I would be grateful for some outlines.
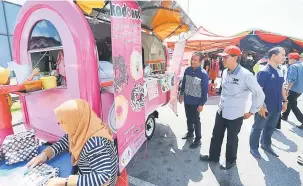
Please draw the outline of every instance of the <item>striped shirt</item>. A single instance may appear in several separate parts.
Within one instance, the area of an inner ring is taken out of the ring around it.
[[[92,137],[87,141],[82,150],[80,154],[80,158],[78,162],[79,171],[78,175],[79,175],[77,186],[101,186],[107,182],[110,178],[110,182],[109,186],[115,186],[118,172],[118,161],[117,152],[114,144],[107,139],[102,137]],[[51,146],[52,150],[53,150],[55,155],[60,153],[69,149],[68,144],[68,137],[69,136],[65,135],[57,142]]]

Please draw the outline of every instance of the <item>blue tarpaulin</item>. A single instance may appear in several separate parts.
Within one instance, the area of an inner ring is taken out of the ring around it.
[[[303,48],[298,45],[292,40],[288,38],[287,37],[284,41],[277,43],[272,43],[266,42],[260,39],[258,35],[253,35],[249,34],[240,41],[240,48],[244,50],[248,50],[253,51],[259,53],[266,53],[272,48],[278,46],[285,48],[286,52],[292,52],[295,50],[296,50],[301,53],[302,51],[303,53]]]

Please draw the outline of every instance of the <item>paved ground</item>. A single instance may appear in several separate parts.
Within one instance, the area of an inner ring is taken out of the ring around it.
[[[191,150],[189,147],[190,142],[182,140],[181,137],[186,131],[186,120],[184,112],[183,105],[178,105],[179,113],[179,117],[175,116],[166,106],[159,111],[160,117],[157,121],[157,127],[153,138],[141,147],[139,151],[127,167],[128,172],[132,179],[130,184],[141,186],[147,185],[170,186],[192,186],[197,185],[214,186],[218,185],[223,186],[238,186],[242,185],[249,186],[299,186],[303,185],[303,166],[299,166],[296,162],[297,157],[303,150],[303,131],[294,126],[298,122],[292,114],[290,118],[291,123],[283,122],[281,131],[275,131],[273,137],[273,147],[280,156],[279,158],[275,158],[261,150],[260,151],[263,159],[258,161],[253,158],[249,152],[248,139],[253,120],[252,118],[244,122],[239,138],[238,161],[238,165],[230,170],[226,171],[220,170],[218,164],[210,164],[202,162],[198,159],[200,152],[204,153],[208,152],[215,117],[215,113],[217,109],[218,98],[211,98],[201,115],[203,142],[201,149]],[[303,110],[303,98],[299,103],[301,109]],[[222,146],[222,155],[225,155],[225,145]],[[220,159],[224,163],[224,156]],[[226,144],[226,140],[222,143]]]
[[[221,171],[218,164],[209,164],[199,161],[199,156],[200,152],[207,154],[211,137],[218,102],[218,98],[210,98],[201,115],[203,142],[201,149],[191,150],[189,147],[190,142],[182,140],[181,137],[186,131],[186,120],[183,105],[178,105],[179,113],[179,117],[175,116],[168,107],[164,107],[159,111],[160,117],[157,121],[157,127],[153,138],[142,146],[127,168],[130,178],[131,186],[195,186],[199,186],[203,185],[208,186],[239,186],[243,185],[248,186],[299,186],[303,185],[303,166],[299,166],[296,162],[297,157],[303,150],[303,131],[294,126],[298,122],[293,115],[290,115],[290,123],[282,122],[282,131],[275,131],[273,138],[273,142],[274,148],[280,156],[279,159],[267,154],[260,150],[263,160],[256,161],[249,153],[248,140],[250,129],[254,118],[252,118],[244,122],[241,133],[239,135],[238,165],[230,170],[226,171]],[[22,122],[22,114],[16,111],[13,115],[13,122],[16,123]],[[17,132],[24,131],[24,125],[18,125],[13,128]],[[301,110],[303,110],[303,96],[299,102]],[[222,152],[223,156],[225,153],[225,145],[223,145]],[[224,157],[222,157],[222,162],[224,162]],[[227,143],[225,138],[224,144]]]

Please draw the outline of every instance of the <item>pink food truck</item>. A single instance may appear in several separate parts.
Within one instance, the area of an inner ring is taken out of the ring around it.
[[[63,134],[57,123],[53,110],[63,102],[70,99],[79,98],[87,100],[95,111],[112,130],[115,136],[119,157],[119,168],[121,172],[126,166],[145,140],[151,138],[155,129],[155,120],[158,116],[157,108],[168,105],[176,112],[178,77],[180,70],[184,46],[176,50],[168,68],[169,55],[163,41],[170,36],[177,36],[182,33],[194,30],[195,26],[175,1],[130,1],[116,0],[94,3],[79,2],[70,0],[60,1],[44,1],[34,0],[25,2],[18,16],[13,40],[14,54],[14,60],[20,65],[28,64],[31,68],[40,67],[41,75],[36,79],[52,79],[55,75],[56,85],[51,86],[44,82],[43,89],[29,92],[19,93],[24,117],[24,123],[27,129],[35,129],[37,135],[40,139],[51,142],[58,140]]]

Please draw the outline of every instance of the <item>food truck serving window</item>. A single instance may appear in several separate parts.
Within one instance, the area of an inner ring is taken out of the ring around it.
[[[28,46],[28,50],[42,49],[44,48],[57,47],[62,46],[62,44],[60,36],[57,30],[54,25],[50,22],[46,20],[42,20],[38,22],[37,22],[35,26],[33,27],[29,41]]]
[[[64,53],[61,38],[56,28],[50,21],[46,20],[41,20],[36,23],[33,27],[29,38],[28,47],[28,53],[31,61],[31,65],[32,69],[38,67],[40,70],[40,76],[45,76],[50,78],[57,79],[57,85],[59,86],[63,85],[66,86],[66,79],[64,57]]]

